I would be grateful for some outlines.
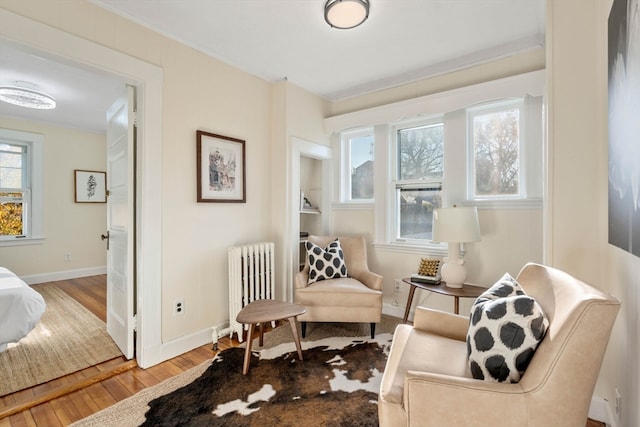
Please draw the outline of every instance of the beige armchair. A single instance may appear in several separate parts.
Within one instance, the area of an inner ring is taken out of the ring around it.
[[[371,323],[371,336],[375,336],[375,324],[380,321],[382,310],[382,276],[370,271],[367,264],[367,258],[366,245],[364,237],[339,237],[349,277],[317,281],[309,285],[309,268],[308,257],[305,257],[305,266],[295,277],[295,303],[306,307],[306,312],[298,317],[302,327],[302,337],[306,335],[306,322],[344,322]],[[336,237],[309,235],[307,240],[323,248],[336,239]]]
[[[524,374],[518,383],[498,383],[473,379],[468,366],[466,343],[468,318],[417,307],[413,326],[400,324],[395,332],[379,395],[379,418],[381,426],[551,426],[555,425],[585,427],[595,384],[620,303],[612,297],[558,270],[535,264],[528,264],[521,271],[517,278],[527,294],[536,299],[549,319],[549,329],[539,345]]]

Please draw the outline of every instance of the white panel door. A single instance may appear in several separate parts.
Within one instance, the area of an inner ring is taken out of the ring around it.
[[[135,285],[134,264],[135,220],[134,179],[135,175],[134,162],[135,136],[133,104],[134,105],[134,87],[127,86],[127,90],[111,107],[107,113],[107,188],[109,192],[107,203],[108,250],[107,255],[107,330],[126,358],[130,359],[134,357],[134,330],[135,326],[134,309],[134,293]]]

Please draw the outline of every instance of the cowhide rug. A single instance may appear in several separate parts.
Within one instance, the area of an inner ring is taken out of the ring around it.
[[[382,333],[371,339],[364,337],[338,337],[302,342],[304,361],[299,361],[294,345],[290,342],[263,349],[255,349],[248,375],[242,375],[244,348],[234,348],[221,351],[201,375],[187,385],[149,401],[143,418],[132,424],[133,419],[124,419],[129,411],[126,407],[114,408],[109,417],[100,417],[100,413],[94,415],[92,422],[84,424],[81,420],[77,425],[88,425],[201,426],[378,426],[377,401],[381,378],[392,339],[392,333]]]

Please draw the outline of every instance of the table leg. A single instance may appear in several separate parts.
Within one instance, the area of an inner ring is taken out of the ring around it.
[[[403,323],[407,323],[407,321],[411,306],[414,295],[416,290],[416,286],[410,286],[410,289],[407,302],[403,319]]]
[[[263,347],[264,326],[264,323],[260,323],[259,326],[259,346],[262,347]]]
[[[243,373],[245,376],[248,372],[250,363],[251,355],[251,350],[255,325],[250,323],[248,333],[244,360],[243,369]]]
[[[300,340],[297,329],[296,324],[296,318],[294,317],[289,317],[288,319],[291,326],[294,340],[297,350],[299,358],[299,360],[303,360],[302,352],[301,347]]]
[[[454,296],[454,312],[455,314],[459,314],[459,298],[458,296]]]

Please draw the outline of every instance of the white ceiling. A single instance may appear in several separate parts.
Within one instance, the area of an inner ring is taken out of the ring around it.
[[[332,29],[323,20],[323,0],[91,0],[96,4],[270,82],[286,78],[292,83],[329,100],[338,100],[394,86],[543,46],[545,25],[545,0],[372,0],[369,18],[362,26],[348,30]],[[104,96],[93,87],[80,87],[81,83],[89,84],[90,74],[98,80],[98,91],[123,83],[95,72],[75,71],[67,64],[55,65],[50,61],[43,66],[38,54],[18,55],[19,51],[2,40],[0,44],[0,84],[7,84],[11,80],[29,80],[48,90],[58,101],[58,113],[68,121],[92,109],[93,102]],[[103,109],[98,120],[104,122],[105,105],[111,104],[113,96],[96,108]],[[6,112],[6,104],[0,102],[0,114],[19,115],[16,111]],[[76,93],[68,98],[62,88],[73,88]],[[67,109],[66,102],[74,103],[75,111]],[[55,94],[56,83],[61,91]],[[92,119],[82,118],[89,124]]]
[[[14,117],[96,132],[104,133],[106,125],[106,111],[124,89],[124,81],[98,70],[67,62],[56,56],[15,44],[4,39],[0,39],[0,86],[13,85],[18,81],[24,81],[37,85],[39,90],[48,94],[56,100],[57,108],[50,110],[35,110],[0,102],[0,116]]]

